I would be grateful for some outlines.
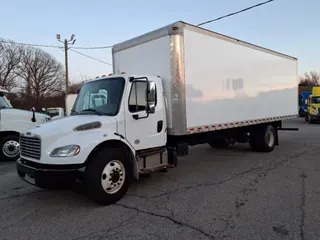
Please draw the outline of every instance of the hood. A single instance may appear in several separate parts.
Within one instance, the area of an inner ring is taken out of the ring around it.
[[[40,113],[35,113],[35,116],[36,122],[32,122],[33,112],[29,111],[11,108],[4,108],[6,109],[1,109],[0,113],[1,115],[1,130],[9,130],[21,132],[22,131],[33,128],[37,125],[44,123],[49,120],[50,120],[50,116]]]
[[[116,118],[107,116],[89,115],[76,115],[74,116],[69,116],[57,119],[53,121],[50,121],[45,124],[41,124],[31,131],[34,134],[44,137],[54,138],[58,136],[61,137],[74,133],[74,128],[75,128],[84,124],[89,124],[95,122],[101,122],[101,128],[108,128],[112,127],[116,128]],[[115,126],[110,126],[110,124],[113,125]]]
[[[21,116],[25,117],[26,116],[32,118],[33,112],[31,111],[18,109],[12,108],[5,108],[1,109],[1,114],[11,115],[13,117],[17,117]],[[46,114],[35,112],[36,120],[38,122],[42,122],[43,118],[50,118],[50,116]],[[41,119],[36,119],[39,118]]]

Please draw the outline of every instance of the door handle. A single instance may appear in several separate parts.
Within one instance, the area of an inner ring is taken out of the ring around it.
[[[163,121],[161,120],[157,122],[157,132],[160,133],[162,131],[163,127]]]

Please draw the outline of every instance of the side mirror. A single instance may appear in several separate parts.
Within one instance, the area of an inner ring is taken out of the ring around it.
[[[150,105],[150,103],[147,107],[147,111],[146,109],[147,113],[152,114],[156,113],[155,112],[155,106],[154,105]]]
[[[147,105],[146,112],[149,114],[153,114],[155,113],[156,99],[156,84],[153,82],[148,82],[147,95]]]

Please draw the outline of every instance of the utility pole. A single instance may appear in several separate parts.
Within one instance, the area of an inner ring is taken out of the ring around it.
[[[68,67],[68,56],[69,44],[72,44],[72,46],[75,42],[76,41],[75,36],[76,35],[72,34],[70,40],[66,39],[63,41],[60,40],[60,34],[57,34],[56,37],[58,41],[64,44],[65,58],[65,71],[66,75],[65,79],[66,83],[65,82],[66,88],[66,96],[68,93],[69,84]]]

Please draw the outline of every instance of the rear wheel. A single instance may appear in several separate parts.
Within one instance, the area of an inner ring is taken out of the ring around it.
[[[133,169],[131,160],[127,156],[121,149],[114,149],[110,148],[108,149],[103,149],[97,152],[92,158],[89,162],[87,167],[86,167],[84,179],[84,185],[89,198],[100,204],[107,205],[115,203],[123,197],[127,191],[132,175]]]
[[[19,137],[20,136],[12,134],[4,137],[0,140],[0,149],[1,153],[0,154],[0,162],[1,160],[8,161],[15,161],[19,158],[20,154],[20,150]]]
[[[275,146],[276,140],[277,134],[276,136],[276,131],[272,125],[265,125],[267,126],[260,127],[253,130],[250,134],[250,140],[249,142],[252,149],[252,150],[262,152],[272,152]]]

